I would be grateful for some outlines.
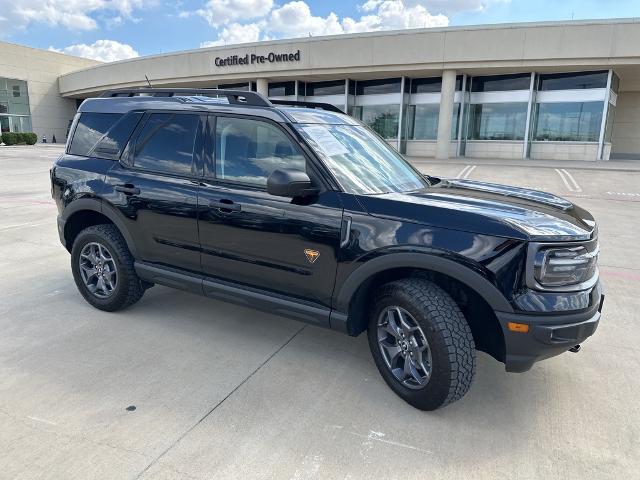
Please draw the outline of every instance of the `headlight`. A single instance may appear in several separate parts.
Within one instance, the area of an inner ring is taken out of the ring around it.
[[[597,281],[598,272],[597,268],[598,244],[596,240],[580,244],[548,244],[538,243],[530,245],[529,263],[528,268],[530,272],[527,279],[530,287],[545,290],[577,290],[589,288]]]

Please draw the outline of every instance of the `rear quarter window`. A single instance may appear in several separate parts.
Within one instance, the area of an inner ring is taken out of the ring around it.
[[[90,152],[97,143],[103,136],[122,116],[122,114],[100,113],[93,113],[87,112],[80,115],[72,140],[70,144],[68,153],[73,155],[88,156]]]

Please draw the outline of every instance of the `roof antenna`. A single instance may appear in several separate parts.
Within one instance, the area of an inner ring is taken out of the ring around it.
[[[147,82],[149,87],[152,88],[153,88],[146,74],[145,73],[145,78]]]

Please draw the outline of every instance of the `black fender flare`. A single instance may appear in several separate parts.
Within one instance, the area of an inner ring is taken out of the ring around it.
[[[400,252],[396,253],[387,253],[367,261],[350,274],[341,287],[336,297],[336,311],[348,313],[350,304],[359,287],[368,279],[378,273],[396,268],[412,268],[429,270],[444,274],[457,280],[474,290],[483,297],[492,309],[496,311],[512,313],[513,309],[509,302],[496,286],[487,279],[467,266],[450,259],[427,253]]]
[[[137,259],[137,249],[134,241],[126,227],[120,213],[112,206],[96,198],[88,198],[84,197],[73,201],[66,206],[61,216],[65,223],[76,213],[83,211],[94,211],[103,215],[109,219],[118,229],[125,240],[132,255]],[[71,246],[66,246],[70,250]]]

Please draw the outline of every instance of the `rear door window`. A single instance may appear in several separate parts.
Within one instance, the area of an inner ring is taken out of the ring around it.
[[[101,139],[90,153],[92,156],[96,156],[101,158],[118,159],[129,139],[143,115],[143,112],[130,112],[116,122]]]
[[[134,167],[152,171],[187,176],[195,173],[193,158],[195,141],[200,117],[195,114],[155,113],[150,115],[148,120],[137,137],[133,162]]]
[[[83,156],[88,156],[90,152],[102,137],[122,116],[122,114],[104,113],[95,113],[87,112],[81,114],[76,127],[69,149],[69,154]]]

